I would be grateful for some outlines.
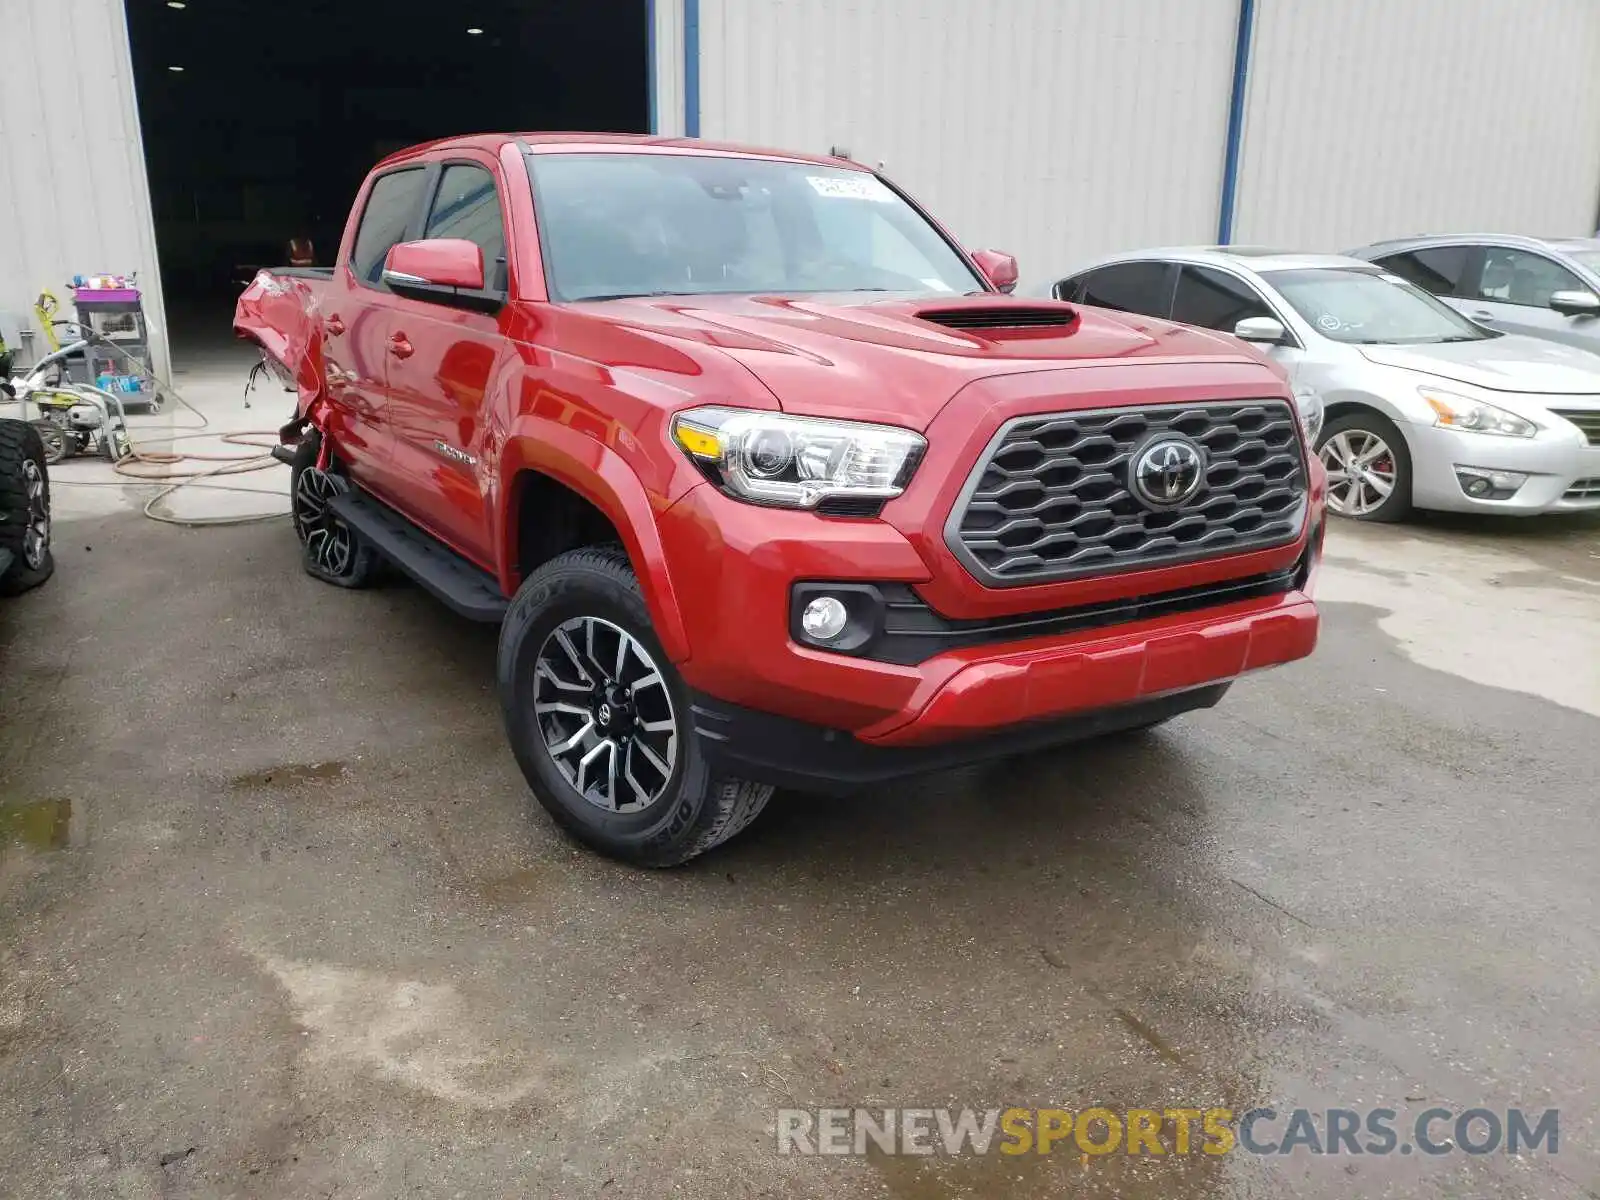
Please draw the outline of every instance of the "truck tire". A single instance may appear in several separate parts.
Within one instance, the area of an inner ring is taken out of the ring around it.
[[[307,574],[338,587],[359,588],[367,586],[374,580],[379,568],[379,556],[374,547],[327,510],[327,503],[336,495],[348,490],[349,484],[341,473],[316,467],[321,435],[312,430],[303,441],[291,466],[290,496],[292,521],[302,548],[302,562]]]
[[[520,588],[501,627],[497,673],[505,726],[515,756],[537,800],[572,837],[605,855],[650,868],[679,865],[736,835],[757,817],[773,794],[773,787],[718,773],[704,758],[691,728],[689,693],[659,644],[627,554],[618,546],[575,549],[553,559],[531,574]]]
[[[10,552],[11,564],[0,578],[0,596],[12,596],[44,583],[54,571],[54,562],[51,544],[50,492],[45,450],[37,430],[27,422],[0,418],[0,547]]]

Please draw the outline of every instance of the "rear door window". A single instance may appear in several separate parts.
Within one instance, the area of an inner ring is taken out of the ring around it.
[[[1241,320],[1254,317],[1276,317],[1259,293],[1247,283],[1225,272],[1204,266],[1183,266],[1179,275],[1171,318],[1179,322],[1231,333]]]
[[[355,238],[350,265],[359,282],[372,287],[381,287],[384,262],[390,249],[405,239],[420,205],[426,172],[423,168],[411,168],[382,175],[375,181],[369,193]]]
[[[1464,284],[1471,255],[1471,247],[1462,245],[1423,248],[1374,260],[1408,281],[1437,296],[1459,296],[1464,294]]]
[[[1158,261],[1139,261],[1110,265],[1096,269],[1088,274],[1081,297],[1081,303],[1115,310],[1165,318],[1171,307],[1173,269],[1169,264]]]
[[[505,291],[507,287],[506,244],[502,211],[494,178],[486,168],[474,164],[452,163],[444,166],[424,231],[424,238],[458,238],[473,242],[482,251],[486,286],[491,291]]]

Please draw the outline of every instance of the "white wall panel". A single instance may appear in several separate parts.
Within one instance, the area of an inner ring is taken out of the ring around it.
[[[138,273],[160,372],[166,370],[165,331],[150,200],[139,128],[123,0],[0,0],[0,229],[0,311],[27,316],[39,291],[49,289],[70,307],[66,281],[79,272]]]
[[[1330,251],[1411,233],[1483,230],[1549,235],[1592,233],[1600,200],[1600,4],[1592,0],[1258,0],[1234,240]]]
[[[652,9],[654,60],[655,132],[663,136],[683,136],[685,115],[683,85],[684,62],[684,0],[653,0]]]
[[[842,144],[859,160],[876,164],[936,213],[968,247],[997,247],[1019,256],[1025,290],[1100,252],[1165,242],[1209,241],[1215,238],[1238,0],[700,0],[702,136],[822,153]]]

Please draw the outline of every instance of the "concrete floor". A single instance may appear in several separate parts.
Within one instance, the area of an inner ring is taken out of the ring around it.
[[[247,344],[230,338],[227,329],[210,328],[182,345],[182,354],[165,390],[168,398],[158,414],[137,410],[127,414],[128,433],[134,450],[146,460],[114,466],[99,454],[76,456],[51,467],[55,517],[59,520],[137,512],[149,505],[153,513],[174,522],[286,514],[289,471],[266,456],[266,449],[277,442],[277,428],[293,413],[293,405],[275,383],[263,377],[247,398],[244,385],[259,354]]]
[[[493,690],[494,632],[458,621],[409,585],[343,594],[304,577],[286,524],[190,531],[144,521],[127,508],[61,520],[57,579],[0,610],[0,824],[16,844],[0,855],[0,1195],[23,1197],[1042,1197],[1565,1197],[1598,1195],[1600,893],[1594,783],[1600,769],[1600,522],[1336,527],[1330,538],[1324,642],[1313,660],[1241,682],[1221,706],[1152,735],[937,777],[846,802],[782,795],[749,834],[681,872],[638,873],[573,849],[532,803],[502,738]],[[1553,1157],[1257,1157],[797,1158],[774,1152],[774,1110],[833,1104],[1118,1107],[1560,1107],[1561,1152]]]

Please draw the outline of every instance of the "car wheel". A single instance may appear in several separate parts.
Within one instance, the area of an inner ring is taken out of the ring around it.
[[[47,465],[54,465],[70,456],[75,448],[75,443],[69,434],[53,421],[45,419],[32,422],[39,435]]]
[[[1328,423],[1322,430],[1317,449],[1328,476],[1328,509],[1337,515],[1371,522],[1393,522],[1401,520],[1412,510],[1412,464],[1405,439],[1395,424],[1378,412],[1363,410],[1344,414]]]
[[[521,586],[502,625],[498,661],[499,692],[509,740],[520,767],[540,804],[576,839],[608,856],[652,868],[678,865],[731,838],[757,817],[773,794],[772,786],[721,774],[706,761],[691,730],[689,693],[657,641],[635,574],[620,546],[571,550],[541,566]]]
[[[318,468],[317,463],[321,435],[313,431],[302,443],[291,466],[291,515],[296,534],[302,544],[303,566],[307,573],[327,583],[346,588],[366,587],[375,579],[379,565],[379,556],[376,550],[335,515],[329,507],[331,500],[349,489],[348,481],[335,470]]]
[[[54,561],[51,543],[50,491],[45,451],[38,430],[25,421],[0,420],[0,547],[10,551],[12,562],[0,580],[0,596],[15,595],[44,583],[53,573]]]

